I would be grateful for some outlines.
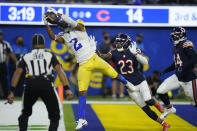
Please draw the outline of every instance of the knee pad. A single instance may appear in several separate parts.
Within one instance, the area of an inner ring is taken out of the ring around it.
[[[151,106],[155,105],[155,103],[154,99],[150,99],[150,100],[144,102],[148,105]]]
[[[165,88],[165,84],[164,83],[160,85],[156,92],[158,93],[156,94],[165,94],[165,91],[164,93],[163,88]]]

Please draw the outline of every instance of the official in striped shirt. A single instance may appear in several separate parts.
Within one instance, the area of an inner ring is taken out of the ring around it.
[[[23,105],[22,113],[19,118],[19,127],[20,131],[27,131],[28,123],[28,119],[30,115],[31,117],[32,111],[32,107],[38,98],[40,97],[43,101],[46,106],[49,115],[50,123],[49,127],[49,131],[58,131],[60,117],[62,118],[64,117],[59,115],[63,114],[60,106],[61,106],[57,93],[54,86],[53,85],[52,80],[53,70],[54,68],[63,84],[66,94],[68,100],[72,99],[72,94],[70,90],[67,82],[67,78],[61,67],[61,66],[55,55],[53,53],[45,51],[45,40],[43,35],[41,34],[35,34],[32,39],[33,50],[30,52],[26,54],[20,59],[15,72],[12,79],[11,84],[10,93],[8,97],[8,103],[12,104],[14,99],[14,91],[16,86],[23,71],[25,71],[28,75],[24,94]]]
[[[7,64],[9,60],[10,57],[16,64],[16,57],[12,51],[12,49],[10,45],[7,41],[3,40],[3,34],[1,30],[0,31],[0,84],[3,90],[3,98],[6,99],[7,99],[8,95],[8,79]]]

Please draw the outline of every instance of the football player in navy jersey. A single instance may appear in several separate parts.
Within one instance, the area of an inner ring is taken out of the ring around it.
[[[132,43],[130,38],[128,35],[124,34],[118,34],[115,41],[116,47],[116,49],[106,54],[101,54],[97,53],[104,59],[108,59],[107,60],[111,59],[114,63],[117,71],[125,77],[127,81],[131,83],[127,90],[130,96],[135,102],[138,106],[142,108],[142,109],[149,117],[155,121],[159,122],[163,127],[163,131],[167,131],[170,126],[167,122],[163,121],[153,110],[151,110],[149,106],[153,106],[154,105],[162,114],[164,111],[164,109],[160,103],[154,98],[152,98],[150,89],[149,88],[144,76],[143,75],[138,69],[137,67],[138,63],[140,63],[144,65],[148,63],[148,62],[139,49],[137,49],[136,44],[135,42]]]
[[[184,89],[185,94],[190,97],[193,101],[193,105],[197,106],[197,95],[196,80],[196,76],[194,72],[194,66],[197,61],[197,53],[194,48],[193,43],[186,38],[186,30],[182,27],[174,27],[171,33],[171,39],[174,44],[173,52],[174,58],[174,63],[160,73],[162,75],[168,72],[175,70],[175,73],[171,76],[166,79],[159,87],[157,90],[157,92],[161,99],[164,103],[166,107],[166,108],[165,112],[159,117],[162,119],[166,118],[169,114],[174,113],[176,113],[176,110],[170,103],[168,95],[164,93],[166,93],[170,90],[176,89],[180,87]]]

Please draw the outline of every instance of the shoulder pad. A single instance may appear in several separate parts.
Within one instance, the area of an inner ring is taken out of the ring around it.
[[[59,36],[63,36],[64,34],[64,32],[59,32],[58,34]]]
[[[187,41],[183,44],[183,48],[192,47],[194,47],[193,42],[188,40],[189,41]]]

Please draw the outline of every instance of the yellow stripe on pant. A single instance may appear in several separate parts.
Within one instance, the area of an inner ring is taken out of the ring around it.
[[[136,105],[115,105],[97,104],[93,104],[91,105],[97,115],[104,127],[106,131],[162,131],[162,126],[148,117],[143,111],[143,110]],[[170,127],[169,131],[197,131],[197,128],[193,126],[178,116],[173,114],[172,114],[165,120],[171,124],[171,129]],[[160,114],[155,108],[152,108],[159,116]]]

